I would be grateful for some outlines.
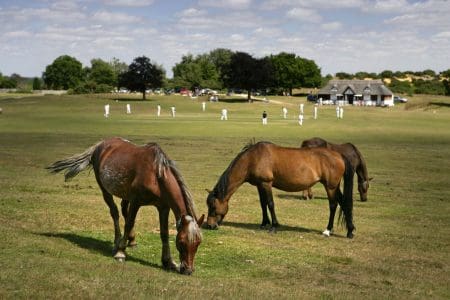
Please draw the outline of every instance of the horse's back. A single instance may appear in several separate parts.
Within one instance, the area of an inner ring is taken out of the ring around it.
[[[147,185],[147,178],[156,172],[154,165],[154,152],[152,147],[142,146],[137,146],[128,141],[118,138],[111,138],[103,142],[98,149],[97,155],[94,159],[94,171],[99,185],[111,194],[123,198],[125,198],[136,191],[132,189],[141,188],[137,185]]]
[[[257,171],[264,174],[272,174],[273,186],[286,191],[298,191],[311,186],[318,181],[339,181],[345,169],[345,164],[340,154],[332,150],[325,148],[297,148],[283,147],[273,144],[266,144],[254,153],[260,155],[256,158],[259,162]]]

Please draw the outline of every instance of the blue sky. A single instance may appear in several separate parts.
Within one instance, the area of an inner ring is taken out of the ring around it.
[[[257,57],[283,52],[289,52],[315,61],[325,75],[342,71],[352,73],[359,71],[380,72],[386,69],[396,71],[421,71],[429,68],[439,72],[450,68],[450,2],[446,0],[334,0],[153,0],[0,0],[0,72],[4,75],[15,73],[25,76],[40,76],[47,65],[60,55],[68,54],[76,58],[86,66],[90,66],[90,59],[99,58],[108,61],[115,57],[129,64],[137,56],[145,55],[165,68],[168,78],[172,76],[172,67],[181,60],[182,55],[206,53],[217,48],[225,48],[249,53]]]

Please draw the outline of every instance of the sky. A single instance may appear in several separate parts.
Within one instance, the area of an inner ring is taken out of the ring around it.
[[[257,58],[282,52],[294,53],[301,57],[314,60],[321,70],[323,76],[340,72],[354,73],[360,71],[379,73],[384,70],[401,71],[421,71],[429,69],[439,72],[450,69],[450,2],[446,0],[217,0],[6,0],[0,0],[0,72],[4,75],[17,74],[28,77],[41,76],[46,67],[61,55],[70,55],[89,68],[91,59],[100,58],[106,61],[116,58],[128,64],[136,57],[144,55],[164,67],[168,78],[172,77],[172,68],[186,54],[204,54],[217,48],[246,52]]]

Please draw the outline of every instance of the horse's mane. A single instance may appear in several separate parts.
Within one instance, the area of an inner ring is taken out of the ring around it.
[[[195,212],[195,208],[192,195],[185,182],[180,172],[176,166],[174,161],[169,159],[157,143],[149,143],[145,146],[153,147],[155,151],[155,159],[154,161],[157,168],[157,175],[159,179],[165,177],[165,172],[168,167],[176,179],[182,192],[183,198],[186,206],[187,212],[192,217],[197,221],[197,217]]]
[[[363,172],[364,180],[368,180],[368,173],[366,163],[364,158],[359,150],[354,144],[350,143],[347,143],[351,145],[355,152],[358,156],[360,162],[357,167],[356,169],[359,169]],[[354,170],[356,171],[358,170]],[[359,173],[358,176],[359,177]],[[359,180],[359,178],[357,179]]]
[[[242,155],[252,148],[259,144],[265,143],[267,144],[271,144],[273,143],[263,141],[255,143],[254,139],[248,142],[231,162],[227,168],[222,174],[213,190],[214,193],[217,198],[221,200],[224,198],[226,193],[229,181],[229,176],[228,176],[236,162],[242,157]]]

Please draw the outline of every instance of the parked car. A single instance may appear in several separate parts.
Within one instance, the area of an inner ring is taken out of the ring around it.
[[[399,96],[394,96],[394,102],[397,102],[404,103],[408,102],[408,99],[407,98],[403,98]]]

